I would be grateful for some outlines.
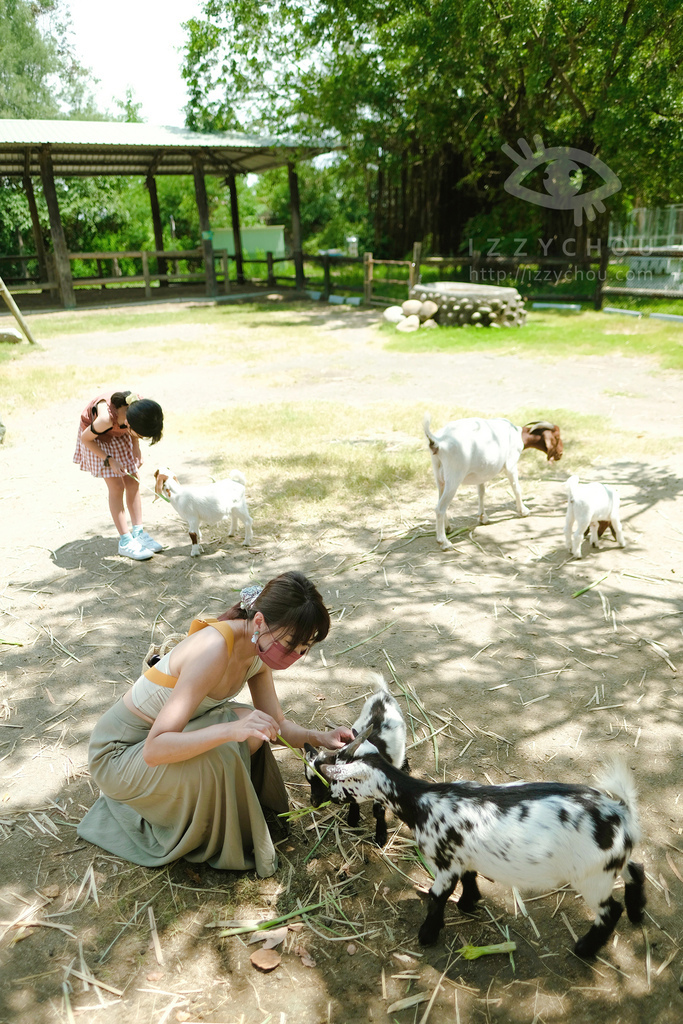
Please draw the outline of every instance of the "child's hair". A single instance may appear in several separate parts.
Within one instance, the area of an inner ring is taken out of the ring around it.
[[[113,392],[111,400],[112,404],[116,409],[127,405],[127,421],[132,430],[143,438],[150,439],[151,445],[156,443],[162,438],[163,424],[163,412],[160,405],[155,400],[144,398],[136,398],[131,402],[127,401],[132,392],[130,391]]]
[[[290,635],[286,644],[291,651],[300,645],[320,642],[326,638],[330,627],[329,613],[317,588],[304,574],[298,571],[288,571],[270,580],[247,610],[238,603],[220,616],[219,620],[242,619],[252,619],[258,610],[262,613],[270,630],[282,630]]]

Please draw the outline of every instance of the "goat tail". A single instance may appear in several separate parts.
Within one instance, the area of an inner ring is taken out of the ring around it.
[[[574,500],[574,495],[575,489],[579,482],[579,478],[578,475],[571,475],[567,480],[565,486],[568,494],[571,500]]]
[[[617,758],[604,767],[598,778],[599,787],[615,797],[625,805],[630,819],[629,828],[633,841],[636,842],[640,835],[640,829],[636,787],[633,774],[623,760]]]
[[[375,685],[376,691],[381,691],[386,693],[390,693],[389,687],[385,679],[381,673],[377,672],[369,672],[369,680]]]
[[[246,477],[239,471],[233,468],[228,475],[228,478],[242,485],[242,486],[246,486]]]
[[[429,443],[429,447],[434,454],[438,451],[438,440],[430,430],[430,420],[431,418],[429,413],[425,413],[423,419],[423,429]]]

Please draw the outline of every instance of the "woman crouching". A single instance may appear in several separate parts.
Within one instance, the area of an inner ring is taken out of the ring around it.
[[[90,775],[102,794],[78,826],[78,835],[115,855],[145,866],[161,866],[182,858],[194,862],[208,862],[213,868],[236,870],[253,868],[263,877],[273,874],[278,865],[275,851],[263,814],[262,805],[279,813],[287,810],[287,793],[269,746],[280,735],[295,748],[307,743],[337,749],[353,738],[352,731],[344,727],[324,732],[308,730],[285,718],[274,687],[272,671],[289,667],[327,636],[331,620],[317,588],[301,572],[291,571],[274,578],[264,588],[250,587],[241,592],[241,601],[216,620],[193,620],[187,637],[144,672],[127,693],[97,722],[90,741],[89,756]],[[234,701],[246,682],[249,687],[253,707]]]

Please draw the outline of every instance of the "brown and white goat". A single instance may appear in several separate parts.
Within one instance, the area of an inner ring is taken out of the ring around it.
[[[523,449],[534,448],[546,454],[548,461],[557,461],[562,457],[563,447],[559,426],[546,421],[531,422],[522,427],[516,426],[506,419],[465,418],[447,423],[439,433],[430,431],[430,415],[425,415],[423,425],[428,442],[439,496],[436,508],[436,539],[444,551],[453,546],[446,536],[447,510],[461,484],[477,486],[479,499],[479,522],[485,524],[488,520],[483,507],[486,483],[502,472],[506,474],[513,490],[519,514],[525,516],[530,512],[523,503],[517,473],[517,463]]]
[[[245,492],[246,482],[243,474],[233,469],[228,478],[204,485],[182,485],[170,469],[161,467],[155,471],[155,492],[168,499],[174,509],[187,524],[191,543],[191,556],[197,556],[202,552],[199,523],[216,524],[230,519],[229,536],[236,532],[238,518],[243,522],[245,530],[244,546],[249,546],[253,539],[252,520],[247,506]]]

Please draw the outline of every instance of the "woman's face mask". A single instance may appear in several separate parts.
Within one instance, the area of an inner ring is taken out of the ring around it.
[[[301,650],[290,650],[283,643],[278,640],[273,640],[264,651],[262,648],[259,638],[259,633],[257,632],[254,640],[258,655],[264,664],[274,670],[282,670],[288,668],[303,656],[309,650],[306,646]],[[270,632],[264,620],[263,625],[263,632],[267,634]]]
[[[278,641],[275,641],[263,652],[257,639],[256,646],[258,655],[262,662],[273,670],[281,670],[289,667],[304,655],[296,651],[290,651],[282,644]]]

